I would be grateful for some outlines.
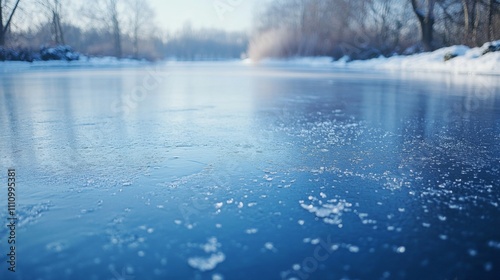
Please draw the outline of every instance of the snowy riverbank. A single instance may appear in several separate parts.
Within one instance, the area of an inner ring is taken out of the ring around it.
[[[376,70],[406,71],[423,72],[445,72],[461,74],[475,74],[500,75],[500,51],[483,54],[489,45],[500,45],[500,41],[496,41],[476,48],[471,48],[464,46],[454,46],[442,48],[432,52],[416,54],[407,56],[399,55],[387,58],[383,57],[368,60],[347,62],[347,59],[341,59],[337,61],[332,61],[330,57],[314,57],[283,59],[266,59],[257,63],[261,65],[282,66],[288,65],[295,66],[328,67],[336,69],[353,69]],[[444,59],[447,54],[451,54],[455,57],[447,61]],[[250,60],[245,60],[245,63],[253,64],[254,62]]]
[[[406,56],[398,55],[389,58],[381,57],[368,60],[362,60],[349,61],[345,58],[333,62],[331,57],[300,57],[285,59],[265,59],[258,62],[255,62],[250,59],[243,60],[243,64],[255,64],[267,66],[290,67],[304,67],[327,68],[339,70],[345,69],[356,70],[380,70],[414,72],[421,72],[434,73],[432,72],[463,74],[500,75],[500,51],[484,53],[488,46],[493,45],[500,49],[500,40],[485,44],[481,47],[471,48],[464,46],[453,46],[439,49],[432,52],[415,54]],[[79,60],[71,61],[49,61],[19,62],[16,61],[0,62],[0,72],[16,72],[34,68],[85,67],[110,67],[133,66],[143,65],[151,62],[142,60],[126,59],[119,59],[112,57],[89,57],[81,56]],[[174,60],[166,60],[163,62],[172,63],[178,63]],[[445,56],[454,57],[446,61]],[[231,62],[240,63],[239,61],[231,60]],[[194,63],[184,61],[179,63]]]
[[[151,62],[145,60],[127,59],[129,58],[122,59],[118,59],[114,57],[91,57],[81,56],[79,60],[69,61],[60,60],[42,61],[27,62],[23,61],[8,61],[4,62],[0,61],[0,73],[5,72],[15,72],[22,71],[30,69],[45,68],[51,68],[74,67],[76,68],[81,67],[114,67],[129,66],[144,65]]]

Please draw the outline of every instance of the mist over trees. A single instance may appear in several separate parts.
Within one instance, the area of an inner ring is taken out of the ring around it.
[[[256,28],[249,45],[249,56],[255,59],[266,57],[310,56],[323,55],[338,58],[347,56],[351,59],[366,59],[382,55],[387,56],[394,54],[411,53],[422,51],[428,51],[444,46],[458,44],[477,46],[489,41],[500,38],[500,1],[496,0],[366,0],[359,1],[339,0],[276,0],[263,9],[256,18]]]
[[[182,29],[168,37],[167,42],[164,47],[165,55],[170,58],[175,57],[182,60],[217,60],[230,58],[233,59],[238,59],[242,57],[246,51],[248,44],[248,37],[246,33],[242,32],[228,32],[212,29],[193,29],[188,22]]]

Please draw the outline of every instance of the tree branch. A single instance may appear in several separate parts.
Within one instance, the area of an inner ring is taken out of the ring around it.
[[[8,29],[10,25],[11,21],[16,10],[20,1],[21,0],[17,0],[15,5],[14,8],[13,8],[8,20],[6,23],[5,27],[4,25],[4,30],[1,31],[4,33],[8,30]]]

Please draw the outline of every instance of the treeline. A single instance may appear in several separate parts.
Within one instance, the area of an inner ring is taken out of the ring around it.
[[[248,44],[248,37],[246,33],[242,32],[229,32],[211,29],[202,29],[196,30],[191,28],[190,24],[186,24],[183,29],[168,37],[167,41],[162,48],[167,58],[176,58],[182,60],[218,60],[231,58],[232,59],[239,59],[245,54]]]
[[[185,28],[174,33],[163,32],[162,37],[156,36],[143,37],[135,43],[134,38],[126,34],[120,35],[120,47],[118,51],[113,39],[113,33],[106,30],[91,29],[85,30],[79,27],[65,24],[61,26],[65,40],[61,42],[47,41],[47,39],[52,37],[51,25],[47,23],[34,31],[16,33],[11,43],[15,46],[23,46],[22,49],[35,49],[41,46],[63,44],[71,45],[73,49],[89,56],[109,56],[155,60],[169,58],[184,60],[215,60],[240,58],[246,51],[248,44],[248,35],[243,32],[228,32],[212,29],[199,29]]]
[[[429,51],[439,47],[457,44],[464,44],[470,46],[478,46],[490,41],[500,38],[500,0],[362,0],[358,1],[342,0],[275,0],[262,10],[256,20],[256,28],[249,46],[249,57],[256,59],[267,57],[313,56],[326,55],[337,59],[345,56],[351,59],[366,59],[382,55],[407,54],[423,51]]]
[[[113,39],[113,33],[107,30],[97,29],[83,29],[78,26],[67,24],[61,24],[61,30],[65,40],[57,41],[53,39],[53,33],[51,24],[44,24],[35,29],[10,34],[10,39],[6,47],[28,49],[35,51],[40,48],[44,48],[52,46],[65,45],[71,46],[73,50],[88,56],[113,56],[121,58],[132,58],[153,60],[163,58],[162,49],[164,43],[162,39],[154,36],[141,38],[136,44],[131,36],[125,34],[121,34],[120,39],[120,45],[118,48]]]
[[[245,33],[201,29],[196,31],[188,25],[180,31],[170,34],[155,24],[155,13],[148,0],[0,0],[0,60],[15,56],[30,57],[29,49],[38,53],[32,57],[43,57],[43,51],[52,46],[69,45],[76,51],[89,56],[108,56],[153,59],[172,57],[184,60],[239,58],[244,53],[254,59],[266,57],[313,56],[325,55],[336,58],[365,59],[382,55],[405,54],[432,50],[439,47],[457,44],[476,46],[500,38],[500,0],[273,0],[256,16],[255,28],[250,40]]]
[[[198,30],[192,29],[188,23],[184,29],[174,33],[169,33],[156,25],[154,11],[147,0],[82,0],[76,1],[54,0],[0,0],[0,60],[18,52],[20,59],[28,56],[29,49],[33,52],[32,57],[40,57],[40,50],[52,46],[70,45],[73,50],[89,56],[114,56],[120,58],[131,58],[155,60],[170,57],[181,59],[215,59],[238,58],[245,52],[248,44],[248,36],[244,33],[202,29]]]
[[[0,47],[37,49],[43,46],[70,45],[78,51],[91,55],[113,55],[117,57],[130,56],[134,57],[149,56],[153,57],[157,55],[151,48],[159,38],[154,33],[154,13],[147,1],[135,0],[98,0],[76,1],[54,0],[0,0],[0,11],[3,16],[0,19]]]

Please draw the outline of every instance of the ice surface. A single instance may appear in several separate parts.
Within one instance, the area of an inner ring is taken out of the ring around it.
[[[321,66],[252,66],[235,63],[223,64],[171,63],[152,69],[146,66],[97,68],[32,68],[0,76],[0,166],[15,166],[19,173],[19,232],[22,237],[18,251],[26,268],[23,278],[64,279],[171,279],[236,279],[275,278],[285,274],[285,279],[307,279],[364,278],[448,279],[460,274],[468,278],[490,279],[500,269],[498,227],[500,195],[498,104],[499,80],[494,77],[475,75],[422,74],[384,71],[339,71]],[[150,88],[143,100],[130,99],[131,90],[152,73],[164,84]],[[132,105],[125,111],[116,112],[110,105],[115,103]],[[469,50],[451,49],[469,57]],[[5,193],[0,192],[0,200],[5,201]],[[0,210],[0,219],[5,220],[5,213]],[[310,270],[316,262],[318,269]]]

